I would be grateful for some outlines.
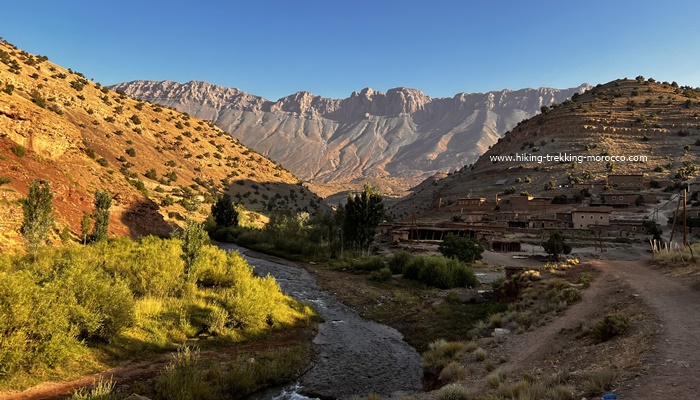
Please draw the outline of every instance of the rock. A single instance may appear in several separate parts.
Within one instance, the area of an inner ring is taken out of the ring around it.
[[[244,143],[280,163],[302,179],[336,183],[370,176],[415,179],[419,181],[441,171],[453,171],[473,162],[502,135],[522,120],[539,112],[541,106],[561,102],[575,93],[590,89],[587,85],[561,90],[548,88],[494,91],[487,93],[461,93],[449,98],[433,98],[416,89],[402,87],[390,89],[385,93],[367,88],[344,99],[325,98],[303,91],[272,101],[231,88],[222,87],[199,81],[194,81],[182,84],[169,81],[134,81],[116,85],[111,88],[124,90],[130,96],[162,104],[214,122]]]
[[[509,335],[511,332],[510,330],[501,328],[495,328],[492,334],[492,336],[496,337]]]

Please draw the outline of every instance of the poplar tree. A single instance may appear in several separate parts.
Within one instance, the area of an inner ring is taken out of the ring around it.
[[[26,241],[27,249],[29,253],[32,257],[36,257],[39,248],[45,244],[47,240],[48,234],[53,224],[54,220],[52,212],[52,204],[53,194],[51,191],[49,182],[45,181],[33,180],[29,186],[29,192],[27,198],[22,201],[24,218],[21,227],[21,232]]]
[[[346,241],[352,245],[358,248],[363,252],[368,252],[375,235],[377,227],[384,217],[384,210],[383,199],[378,189],[366,183],[362,192],[355,194],[349,194],[344,210],[344,219],[343,228]]]
[[[96,242],[99,241],[106,240],[108,236],[108,232],[110,213],[109,209],[111,206],[112,198],[106,190],[98,190],[95,194],[94,204],[95,208],[93,216],[94,222],[94,226],[92,236],[92,240]]]

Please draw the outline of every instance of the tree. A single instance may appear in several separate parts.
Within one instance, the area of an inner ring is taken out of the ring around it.
[[[178,237],[182,242],[181,246],[182,250],[182,258],[185,265],[184,273],[188,282],[193,282],[196,280],[195,267],[202,254],[202,248],[209,244],[209,237],[201,224],[191,219],[187,219],[185,229],[179,233]]]
[[[51,191],[49,182],[45,181],[33,180],[29,186],[29,192],[27,198],[22,201],[24,217],[21,227],[21,232],[27,243],[27,248],[32,257],[36,257],[39,248],[44,245],[54,221],[52,210],[52,204],[53,194]]]
[[[550,235],[550,238],[542,245],[544,249],[548,254],[553,256],[555,260],[559,260],[561,254],[570,254],[572,250],[571,246],[565,242],[562,232],[556,231]]]
[[[376,229],[378,225],[384,217],[384,210],[383,199],[377,188],[373,187],[367,183],[362,192],[355,194],[349,194],[345,208],[345,215],[343,223],[344,236],[347,242],[363,251],[369,251],[369,248],[374,238]]]
[[[111,206],[112,198],[106,190],[98,190],[95,194],[94,204],[95,208],[93,216],[94,221],[94,225],[92,237],[92,241],[101,241],[107,239],[110,214],[109,209]]]
[[[443,240],[438,249],[446,258],[455,258],[462,262],[469,263],[482,259],[482,255],[484,248],[476,241],[466,237],[462,237],[449,233]]]
[[[83,216],[81,220],[81,242],[85,245],[88,241],[90,237],[91,221],[91,216],[89,212],[85,211],[84,210],[83,215]]]
[[[238,223],[238,213],[235,208],[235,206],[229,194],[224,194],[219,197],[215,204],[211,208],[211,213],[218,227],[227,227],[236,226]]]

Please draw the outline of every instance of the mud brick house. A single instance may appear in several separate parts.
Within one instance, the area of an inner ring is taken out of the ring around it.
[[[602,207],[584,207],[576,209],[572,211],[572,217],[573,227],[576,229],[587,229],[591,226],[606,226],[610,225],[610,214],[613,208],[611,207],[600,206]]]
[[[640,195],[639,193],[621,192],[613,191],[609,191],[602,195],[601,196],[601,202],[616,208],[621,207],[634,206],[636,202]]]

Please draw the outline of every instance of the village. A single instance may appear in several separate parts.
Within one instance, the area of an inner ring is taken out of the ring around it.
[[[560,231],[570,240],[582,247],[592,247],[601,252],[614,243],[625,244],[644,244],[648,246],[653,233],[654,221],[662,227],[669,226],[670,230],[679,232],[677,238],[681,239],[684,223],[681,211],[675,224],[667,221],[681,204],[676,191],[666,191],[662,189],[675,183],[654,181],[642,174],[610,174],[603,180],[562,185],[550,191],[551,196],[534,196],[527,194],[496,195],[493,199],[484,197],[470,197],[454,199],[435,199],[432,209],[403,221],[380,224],[378,229],[382,242],[396,246],[418,250],[417,244],[437,244],[448,234],[470,237],[479,241],[489,250],[496,252],[525,252],[525,244],[539,245],[555,231]],[[700,208],[688,208],[685,214],[687,221],[700,217]],[[694,180],[688,183],[689,193],[693,193],[696,185],[700,183]],[[504,185],[504,179],[494,182],[494,186]]]

